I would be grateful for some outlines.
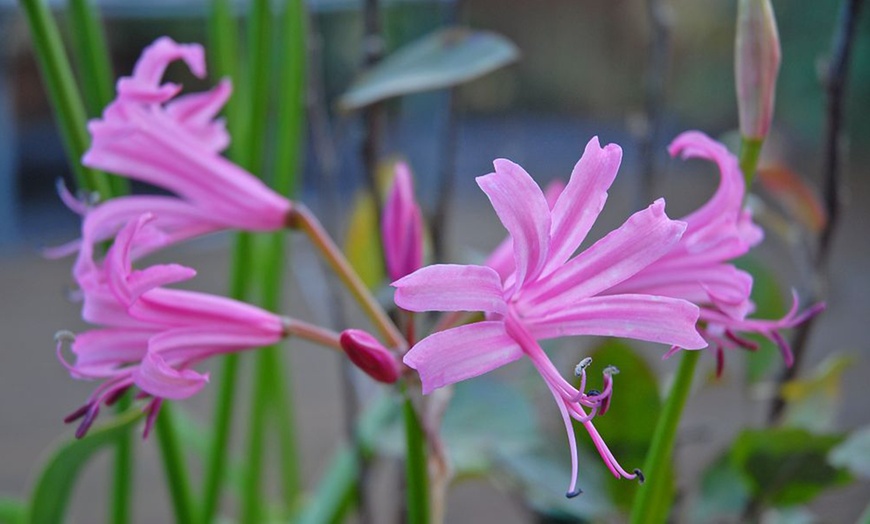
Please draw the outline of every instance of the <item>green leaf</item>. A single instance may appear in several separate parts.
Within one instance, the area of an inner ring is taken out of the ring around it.
[[[751,317],[758,318],[771,319],[780,318],[787,310],[783,292],[774,272],[752,257],[745,257],[736,261],[735,265],[753,275],[753,286],[751,298],[756,303],[756,308]],[[782,368],[783,362],[779,349],[775,344],[762,336],[748,335],[749,338],[758,343],[759,349],[754,352],[747,352],[745,362],[747,379],[752,385],[763,380],[773,371]]]
[[[800,428],[819,433],[827,432],[834,428],[841,400],[842,380],[842,375],[850,366],[853,360],[850,356],[832,355],[819,364],[810,377],[798,379],[789,382],[782,387],[782,396],[788,402],[783,425]]]
[[[363,281],[369,289],[374,289],[380,285],[385,278],[385,274],[377,211],[373,197],[367,193],[359,192],[354,199],[344,250],[348,260]]]
[[[616,366],[621,372],[614,376],[614,394],[607,414],[595,418],[594,423],[599,432],[618,461],[629,471],[643,464],[650,444],[650,439],[662,410],[662,406],[655,374],[646,362],[625,342],[615,339],[609,339],[590,353],[594,363],[588,368],[590,388],[598,387],[600,380],[595,374],[609,365]],[[638,483],[609,477],[608,485],[615,502],[623,508],[629,508],[638,488]],[[585,428],[576,424],[579,441],[584,444],[591,453],[597,454],[591,439],[587,438]],[[667,471],[670,478],[673,472]]]
[[[21,500],[9,497],[0,497],[0,524],[24,524],[27,520],[27,505],[26,501]]]
[[[870,425],[855,431],[843,442],[832,449],[828,456],[829,463],[835,467],[847,469],[853,474],[866,479],[870,479]]]
[[[530,448],[539,442],[536,411],[529,401],[521,392],[496,379],[484,377],[457,384],[443,421],[441,434],[446,443],[457,476],[487,473],[492,468],[495,455],[514,454]]]
[[[701,486],[699,498],[692,508],[691,521],[700,523],[739,519],[749,499],[749,488],[746,481],[740,471],[736,469],[729,458],[728,454],[724,454],[705,470],[701,479]]]
[[[133,408],[104,425],[92,428],[85,438],[70,441],[63,444],[53,453],[42,470],[33,489],[30,504],[30,522],[37,523],[62,522],[77,477],[83,467],[95,453],[114,444],[119,437],[124,435],[127,429],[131,428],[144,416],[140,408]]]
[[[563,520],[573,522],[578,521],[599,521],[613,515],[614,507],[607,492],[603,469],[590,467],[583,470],[581,479],[584,492],[578,497],[570,499],[564,496],[571,473],[566,453],[555,455],[564,444],[564,439],[549,445],[518,453],[506,453],[499,456],[499,465],[519,486],[524,498],[539,515],[547,516],[541,522]],[[580,450],[580,463],[595,463],[597,458]]]
[[[846,470],[830,465],[827,460],[828,452],[842,440],[842,436],[816,435],[801,429],[787,428],[776,428],[763,430],[746,430],[737,437],[732,447],[731,458],[733,465],[743,474],[755,498],[773,506],[789,506],[808,502],[826,488],[847,483],[851,477]]]
[[[361,75],[337,103],[342,111],[352,111],[388,98],[450,87],[474,80],[517,60],[520,54],[515,45],[503,36],[490,32],[454,27],[439,30],[401,48]]]

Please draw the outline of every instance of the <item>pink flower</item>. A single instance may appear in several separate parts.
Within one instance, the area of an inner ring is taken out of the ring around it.
[[[700,306],[701,331],[716,350],[721,369],[723,347],[742,347],[754,350],[755,344],[742,338],[738,333],[758,333],[779,345],[787,366],[792,364],[793,358],[788,343],[777,331],[797,325],[824,308],[822,303],[798,314],[796,294],[791,311],[779,320],[745,319],[756,308],[750,299],[753,282],[752,276],[734,266],[731,261],[745,254],[763,239],[763,231],[753,222],[750,212],[744,208],[745,184],[736,158],[721,144],[698,131],[689,131],[681,134],[670,144],[669,151],[674,156],[680,154],[685,158],[702,158],[716,163],[720,173],[720,184],[714,195],[701,207],[682,219],[688,226],[678,244],[668,253],[631,277],[612,288],[608,293],[646,293],[685,299]]]
[[[621,150],[616,144],[600,148],[597,138],[592,139],[572,172],[571,179],[551,208],[540,188],[520,166],[506,160],[495,160],[495,172],[476,179],[512,238],[515,271],[504,279],[491,267],[471,265],[437,265],[425,267],[393,283],[396,288],[395,301],[400,307],[413,311],[485,311],[486,321],[438,332],[418,342],[404,357],[404,362],[419,372],[424,393],[492,370],[527,355],[550,388],[565,422],[572,454],[572,479],[568,492],[576,495],[577,459],[571,417],[584,424],[606,464],[617,477],[636,478],[619,466],[590,422],[602,398],[582,392],[562,378],[536,340],[575,335],[597,335],[633,338],[698,349],[707,345],[695,329],[699,309],[685,300],[648,294],[606,294],[609,290],[668,253],[679,241],[687,225],[667,218],[662,199],[629,218],[624,224],[581,253],[572,257],[601,211],[621,160]]]
[[[160,287],[194,277],[195,270],[175,264],[152,266],[142,270],[134,270],[131,265],[131,256],[138,242],[154,242],[162,233],[152,226],[154,220],[148,215],[144,215],[122,227],[102,264],[95,264],[78,276],[84,300],[83,317],[87,322],[103,326],[74,336],[67,332],[58,338],[58,355],[74,378],[102,380],[83,407],[66,418],[68,422],[84,417],[75,435],[82,437],[98,414],[101,405],[111,404],[128,388],[135,385],[146,395],[155,397],[148,407],[149,413],[146,435],[163,398],[182,399],[196,394],[208,381],[209,376],[191,369],[194,365],[212,356],[273,344],[287,335],[286,322],[281,317],[241,302],[207,294]],[[64,342],[70,342],[76,362],[68,364],[60,354]]]
[[[285,227],[292,205],[289,200],[271,190],[253,175],[219,155],[230,142],[223,120],[215,118],[231,94],[229,80],[222,81],[210,91],[178,96],[182,86],[161,82],[165,70],[172,61],[183,60],[197,77],[204,78],[206,74],[204,48],[195,44],[178,44],[164,36],[144,50],[131,76],[119,79],[117,87],[118,97],[105,109],[102,118],[88,123],[93,142],[81,161],[87,166],[148,183],[171,192],[175,196],[130,196],[111,200],[92,208],[78,204],[68,195],[63,195],[69,206],[85,215],[82,240],[70,248],[81,248],[78,265],[88,264],[94,244],[110,239],[127,221],[146,212],[154,214],[153,226],[163,231],[162,244],[173,243],[210,232],[226,229],[269,231]],[[136,248],[143,254],[161,246],[141,244]]]
[[[398,162],[395,167],[395,177],[386,202],[382,218],[381,229],[385,260],[390,280],[396,280],[422,267],[423,249],[423,230],[421,212],[414,197],[413,182],[410,170],[405,162]]]

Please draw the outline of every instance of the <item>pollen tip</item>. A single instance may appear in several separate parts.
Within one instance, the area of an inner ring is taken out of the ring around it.
[[[638,468],[634,469],[634,474],[635,474],[639,484],[643,484],[645,481],[645,477],[642,471]]]
[[[586,357],[580,361],[575,367],[574,372],[575,376],[580,376],[583,372],[592,362],[592,357]]]
[[[616,366],[610,365],[603,370],[603,373],[607,375],[615,375],[620,373],[620,370]]]
[[[57,331],[54,335],[54,341],[57,342],[70,342],[68,343],[74,342],[76,337],[75,333],[69,330],[64,329]]]
[[[582,489],[578,488],[576,488],[576,489],[572,491],[566,492],[566,498],[570,499],[578,496],[583,493]]]

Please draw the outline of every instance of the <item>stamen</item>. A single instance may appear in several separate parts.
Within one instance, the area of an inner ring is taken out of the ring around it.
[[[592,397],[600,395],[601,393],[599,390],[595,389],[590,389],[586,394],[587,397]]]
[[[620,371],[616,366],[610,365],[603,370],[603,374],[612,376],[620,373]]]
[[[570,499],[578,496],[583,493],[582,489],[578,488],[577,488],[573,491],[566,492],[566,497]]]
[[[120,388],[119,388],[107,395],[103,402],[107,406],[111,406],[114,404],[129,390],[130,386],[125,386]]]
[[[757,351],[760,346],[756,342],[740,337],[731,330],[726,330],[725,333],[726,338],[736,344],[740,347],[752,351]]]
[[[586,357],[580,361],[575,367],[574,374],[579,377],[592,362],[592,357]]]
[[[99,403],[95,403],[90,406],[75,433],[75,437],[79,439],[83,438],[99,414]]]
[[[70,423],[75,421],[84,416],[88,411],[91,407],[91,403],[87,403],[69,414],[63,419],[64,423]]]
[[[146,408],[148,414],[146,420],[143,431],[143,440],[147,438],[153,426],[160,409],[162,402],[162,398],[156,398],[151,402],[150,402]]]
[[[723,373],[724,367],[724,352],[722,346],[716,346],[716,377],[717,379],[721,378]]]
[[[639,468],[635,468],[634,470],[634,474],[635,474],[637,478],[639,483],[642,484],[645,482],[645,477],[643,473]]]
[[[54,334],[54,340],[56,343],[56,356],[61,363],[68,371],[73,372],[75,371],[75,367],[67,361],[63,354],[64,345],[70,345],[70,350],[72,350],[71,346],[74,342],[76,337],[72,331],[68,330],[60,330]]]

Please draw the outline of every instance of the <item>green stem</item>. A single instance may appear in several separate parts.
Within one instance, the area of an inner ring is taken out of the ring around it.
[[[237,162],[247,170],[262,178],[265,155],[265,139],[267,130],[269,90],[269,74],[272,54],[270,50],[271,32],[271,17],[270,2],[266,0],[252,0],[248,22],[248,52],[250,69],[246,72],[250,82],[246,104],[247,108],[242,133],[234,135],[239,143],[237,154]]]
[[[406,444],[407,523],[412,524],[427,524],[430,520],[428,489],[428,472],[425,436],[410,398],[406,392],[403,407],[403,413]]]
[[[184,524],[194,522],[194,513],[189,480],[180,444],[173,423],[171,406],[164,402],[162,406],[155,425],[160,452],[164,467],[176,522]]]
[[[94,191],[105,197],[112,194],[112,190],[105,175],[82,165],[80,160],[89,145],[84,106],[62,43],[58,28],[45,3],[41,0],[20,0],[32,37],[35,51],[46,87],[58,122],[69,163],[76,177],[78,185],[85,190]]]
[[[359,305],[392,347],[399,348],[405,347],[406,343],[403,336],[347,260],[343,254],[317,219],[304,205],[297,204],[294,209],[290,227],[302,230],[309,238],[339,278],[346,286]]]
[[[95,2],[87,0],[69,0],[69,12],[74,49],[74,55],[83,89],[88,117],[98,117],[104,108],[111,103],[114,93],[113,73],[106,39]],[[103,195],[104,199],[122,195],[129,193],[129,179],[114,175],[106,175],[112,193]]]
[[[132,475],[134,464],[133,430],[126,430],[123,435],[119,436],[115,450],[112,490],[110,522],[114,524],[122,524],[130,521],[130,505],[132,489]],[[119,415],[125,412],[132,404],[132,397],[130,391],[117,402],[116,411]]]
[[[260,349],[257,356],[254,381],[253,385],[254,389],[251,401],[247,451],[245,457],[247,468],[242,490],[240,522],[247,522],[254,523],[262,520],[261,481],[263,464],[266,418],[266,411],[268,406],[270,366],[274,363],[274,347]]]
[[[270,364],[268,370],[268,401],[277,422],[277,426],[280,457],[280,473],[283,489],[284,506],[290,511],[294,508],[301,489],[298,440],[294,422],[295,418],[290,388],[289,378],[284,371],[283,359],[277,348],[270,348],[274,356],[269,358]]]
[[[740,147],[739,164],[745,180],[747,194],[754,178],[757,165],[763,145],[763,139],[742,137]]]
[[[668,512],[659,512],[657,508],[670,507],[671,500],[665,500],[668,479],[665,473],[672,457],[676,434],[681,415],[690,391],[694,372],[701,352],[683,350],[677,373],[652,437],[652,441],[643,470],[646,477],[644,485],[640,488],[633,504],[630,523],[637,524],[664,522]]]

